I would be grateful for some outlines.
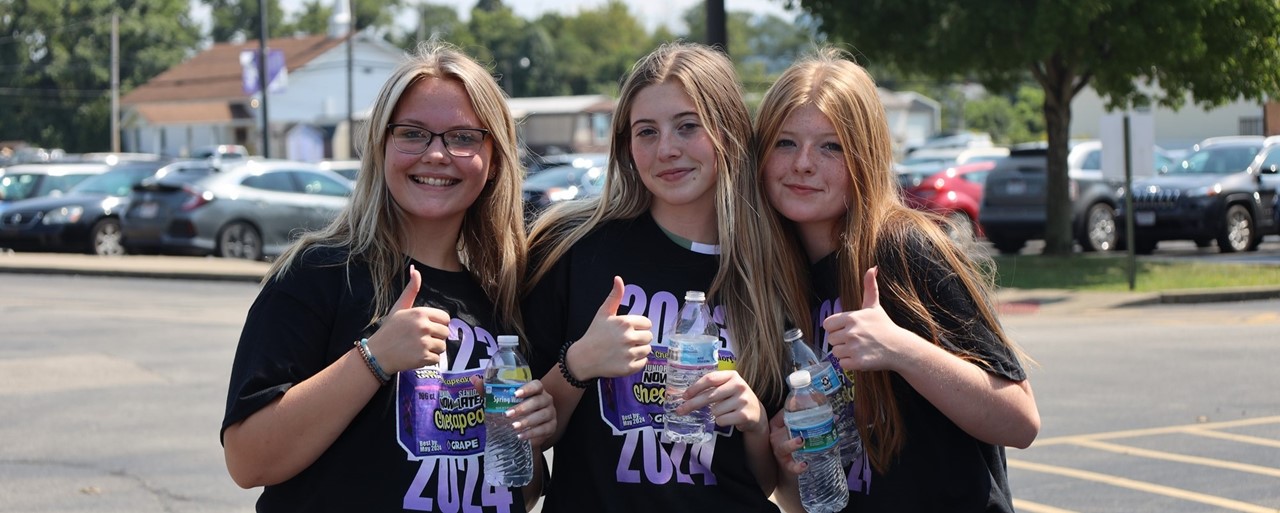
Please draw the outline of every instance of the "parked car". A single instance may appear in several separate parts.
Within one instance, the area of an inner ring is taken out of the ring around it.
[[[241,145],[220,144],[211,146],[199,148],[190,153],[192,158],[200,159],[219,158],[217,159],[230,160],[249,158],[249,151],[245,146]]]
[[[1277,232],[1274,210],[1276,190],[1275,179],[1280,161],[1280,145],[1264,146],[1264,138],[1259,136],[1211,137],[1194,146],[1184,160],[1164,173],[1133,183],[1134,243],[1136,253],[1150,254],[1162,240],[1193,240],[1198,247],[1207,247],[1215,240],[1220,251],[1225,253],[1256,250],[1265,234]]]
[[[989,146],[991,147],[932,149],[925,149],[916,151],[895,166],[900,186],[904,190],[919,186],[929,177],[952,167],[975,162],[992,161],[1008,156],[1009,148]]]
[[[1008,158],[998,162],[988,176],[985,184],[979,216],[983,232],[1000,253],[1017,254],[1031,239],[1044,239],[1047,219],[1046,203],[1047,191],[1047,146],[1041,143],[1013,148]],[[1117,229],[1116,215],[1121,199],[1117,191],[1123,187],[1122,181],[1107,178],[1102,171],[1102,147],[1100,141],[1077,141],[1070,146],[1068,157],[1069,198],[1071,202],[1071,228],[1073,237],[1084,251],[1109,251],[1117,248],[1122,239]],[[1142,174],[1152,174],[1171,165],[1161,148],[1154,148],[1154,169]]]
[[[302,231],[318,229],[328,224],[346,205],[351,191],[351,182],[331,171],[322,170],[314,164],[279,160],[249,159],[221,165],[226,166],[206,175],[177,173],[146,180],[133,188],[129,206],[122,220],[123,244],[128,252],[196,254],[255,260],[281,253]]]
[[[0,211],[4,204],[36,197],[61,194],[88,177],[103,173],[111,168],[105,163],[41,163],[37,164],[24,164],[9,166],[0,171]]]
[[[583,168],[598,166],[604,166],[609,156],[605,153],[559,153],[544,156],[532,155],[525,159],[526,173],[530,177],[539,173],[543,170],[565,166],[571,166]]]
[[[545,209],[558,202],[596,196],[602,191],[608,163],[603,160],[580,160],[572,164],[549,168],[527,178],[522,188],[526,221],[531,221]]]
[[[979,214],[984,184],[989,173],[996,166],[996,161],[986,160],[949,167],[924,179],[921,183],[904,190],[904,199],[907,204],[915,208],[934,212],[951,218],[955,227],[966,228],[971,236],[982,235],[979,220]]]
[[[0,246],[18,250],[87,252],[94,254],[111,256],[123,254],[119,216],[127,207],[129,194],[133,186],[154,175],[165,166],[198,165],[208,166],[203,163],[171,163],[163,161],[140,161],[121,164],[104,173],[92,176],[77,184],[62,195],[31,198],[9,204],[0,220]]]
[[[361,167],[361,160],[323,160],[318,163],[318,166],[323,169],[335,172],[349,180],[354,181]]]

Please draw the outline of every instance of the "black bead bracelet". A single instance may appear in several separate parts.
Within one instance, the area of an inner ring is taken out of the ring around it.
[[[581,389],[586,389],[596,380],[581,381],[574,377],[567,367],[567,352],[569,348],[576,341],[570,340],[561,347],[558,360],[561,372],[565,380],[573,387]]]

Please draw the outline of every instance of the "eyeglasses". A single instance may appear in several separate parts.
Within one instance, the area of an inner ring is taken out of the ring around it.
[[[406,154],[417,155],[424,153],[436,136],[440,136],[446,149],[454,157],[468,157],[476,155],[483,146],[484,140],[489,131],[484,129],[458,129],[448,130],[442,133],[436,133],[418,126],[405,124],[390,124],[386,126],[390,132],[392,145],[399,151]]]

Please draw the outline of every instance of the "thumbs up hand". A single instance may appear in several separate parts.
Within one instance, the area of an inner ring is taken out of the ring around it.
[[[913,342],[922,340],[911,332],[900,327],[891,320],[880,304],[877,280],[878,267],[871,267],[864,276],[862,308],[856,311],[835,313],[824,320],[823,327],[827,332],[828,340],[832,347],[832,353],[838,358],[843,369],[864,371],[883,370],[894,370],[894,365],[900,361],[904,352],[912,348]]]
[[[445,311],[428,307],[415,307],[414,303],[421,287],[422,279],[420,272],[411,266],[409,270],[410,281],[387,315],[383,317],[381,326],[368,342],[369,348],[387,373],[394,374],[400,371],[434,365],[440,361],[440,356],[446,349],[445,341],[448,337],[450,318]]]
[[[600,377],[617,377],[633,374],[642,370],[646,364],[652,338],[651,321],[646,317],[638,315],[617,315],[625,290],[625,285],[621,277],[614,276],[612,289],[600,307],[584,335],[571,346],[566,358],[571,374],[580,381]]]

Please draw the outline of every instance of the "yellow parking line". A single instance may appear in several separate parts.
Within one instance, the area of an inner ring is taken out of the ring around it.
[[[1100,473],[1011,459],[1007,462],[1009,467],[1025,470],[1052,474],[1105,484],[1209,505],[1221,508],[1248,513],[1276,513],[1276,509],[1229,499],[1151,483]]]
[[[1216,431],[1194,428],[1189,428],[1184,430],[1184,432],[1193,435],[1214,438],[1236,442],[1263,446],[1275,448],[1280,448],[1280,440]]]
[[[1074,511],[1063,509],[1014,498],[1013,502],[1014,510],[1032,513],[1078,513]]]
[[[1076,443],[1083,440],[1098,440],[1156,435],[1184,432],[1191,429],[1204,430],[1229,428],[1280,423],[1280,416],[1272,416],[1256,418],[1212,423],[1192,424],[1131,430],[1099,433],[1084,435],[1073,435],[1037,440],[1033,443],[1033,447]]]
[[[1280,468],[1267,467],[1202,457],[1145,449],[1106,442],[1081,440],[1075,443],[1075,445],[1127,455],[1183,463],[1200,465],[1263,475],[1273,477],[1280,477]]]

